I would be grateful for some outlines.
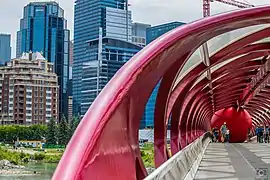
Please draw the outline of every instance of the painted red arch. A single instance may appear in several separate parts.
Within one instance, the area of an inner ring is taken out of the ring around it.
[[[195,70],[188,74],[176,87],[172,88],[178,73],[196,49],[209,40],[221,34],[241,28],[270,22],[270,7],[267,6],[232,12],[203,19],[178,28],[162,36],[142,50],[121,68],[103,90],[92,105],[82,120],[71,140],[53,176],[54,180],[76,179],[80,180],[89,179],[141,179],[147,174],[141,159],[138,143],[138,135],[139,125],[147,100],[158,81],[162,79],[157,100],[155,118],[155,158],[157,167],[167,159],[165,142],[166,126],[168,114],[172,114],[172,123],[176,126],[172,127],[172,134],[176,141],[172,141],[172,145],[175,151],[179,150],[210,128],[210,120],[213,114],[212,105],[206,100],[209,96],[210,89],[205,84],[202,91],[195,93],[198,97],[193,101],[185,102],[182,97],[186,97],[198,87],[201,83],[194,84],[199,77],[193,78]],[[210,58],[212,65],[221,61],[225,58],[231,58],[245,53],[243,47],[247,46],[255,51],[268,48],[259,48],[259,45],[252,47],[251,43],[264,38],[268,34],[269,29],[251,35],[243,40],[235,43],[234,47],[229,46]],[[240,74],[235,73],[235,77],[246,80],[246,75],[254,75],[256,68],[252,62],[250,68],[239,68]],[[226,107],[233,103],[233,97],[226,102],[221,97],[217,97],[218,107],[214,107],[214,110]],[[212,73],[227,76],[226,70],[217,71]],[[204,99],[198,107],[193,104],[200,99]],[[226,86],[227,82],[219,82],[217,77],[218,86]],[[199,73],[201,74],[207,68],[203,66]],[[252,105],[251,112],[256,112]],[[191,111],[195,115],[188,116]],[[232,93],[239,93],[234,89]],[[179,108],[176,108],[175,103]]]

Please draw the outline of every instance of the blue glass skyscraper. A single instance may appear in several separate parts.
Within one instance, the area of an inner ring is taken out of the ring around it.
[[[131,33],[132,26],[131,17],[131,13],[128,9],[127,0],[77,0],[75,4],[74,42],[74,53],[73,76],[73,110],[74,114],[83,115],[97,95],[118,69],[132,56],[141,48],[139,48],[129,45],[132,39]],[[100,60],[108,65],[100,65],[101,69],[96,67],[98,59],[98,43],[100,28],[102,29],[101,35],[103,35],[101,49],[102,57]],[[98,73],[98,70],[103,70],[109,73],[108,76],[104,77]],[[123,62],[118,61],[122,58]],[[119,64],[117,65],[112,63],[114,62]],[[107,67],[105,69],[101,68],[105,66]],[[131,47],[132,50],[127,50]]]
[[[82,98],[81,105],[81,115],[85,114],[92,103],[100,92],[106,85],[118,70],[135,54],[142,48],[129,42],[117,39],[104,37],[102,39],[102,45],[100,46],[102,50],[100,52],[101,54],[100,59],[96,59],[96,53],[91,53],[91,61],[85,63],[83,67],[82,84],[83,84],[81,94]],[[89,42],[89,50],[98,52],[99,40],[97,39]]]
[[[11,60],[11,48],[10,44],[11,36],[8,34],[0,34],[0,65],[5,65],[5,63]]]
[[[180,26],[186,24],[182,22],[179,22],[175,21],[177,22],[172,22],[168,23],[155,26],[154,26],[147,28],[146,33],[146,38],[147,44],[148,44],[162,35]]]
[[[68,114],[68,91],[69,63],[69,51],[70,33],[67,27],[67,22],[64,16],[64,10],[60,7],[58,3],[54,2],[32,2],[24,7],[23,17],[20,21],[20,29],[17,33],[17,49],[16,56],[18,57],[24,52],[42,52],[44,57],[50,61],[54,63],[55,71],[58,76],[58,82],[60,87],[59,100],[59,113],[60,119],[64,114],[66,118]]]
[[[144,116],[140,124],[140,128],[153,128],[154,126],[154,115],[156,99],[158,91],[159,85],[160,87],[160,83],[159,82],[153,91],[147,103],[145,110]],[[154,26],[147,28],[146,33],[146,38],[147,44],[148,44],[162,35],[177,27],[182,25],[186,23],[178,22],[170,22],[172,23],[161,24],[163,25]]]

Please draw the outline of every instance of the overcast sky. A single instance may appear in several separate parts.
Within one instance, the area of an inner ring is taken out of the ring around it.
[[[202,0],[129,0],[131,7],[133,19],[134,22],[139,22],[148,23],[154,25],[168,22],[173,21],[179,21],[188,22],[193,21],[202,17]],[[22,17],[23,7],[33,0],[0,0],[0,33],[7,33],[12,35],[12,57],[16,56],[15,55],[16,39],[16,32],[19,28],[19,21]],[[73,24],[74,4],[74,0],[56,0],[65,11],[65,16],[68,21],[68,27],[71,31],[71,38],[73,38]],[[211,7],[211,14],[214,14],[236,9],[236,8],[226,5],[214,2]],[[270,0],[250,0],[248,1],[238,0],[244,2],[249,2],[256,5],[270,4]],[[35,0],[40,1],[42,0]]]

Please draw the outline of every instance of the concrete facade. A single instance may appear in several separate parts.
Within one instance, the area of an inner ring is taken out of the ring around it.
[[[22,57],[11,60],[6,66],[0,67],[0,109],[1,115],[0,120],[1,124],[22,124],[26,125],[31,124],[45,124],[52,118],[58,121],[58,98],[59,90],[57,76],[52,69],[54,69],[53,64],[48,62],[40,53],[24,53]]]

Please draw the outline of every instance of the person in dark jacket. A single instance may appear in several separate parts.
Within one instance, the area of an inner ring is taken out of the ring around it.
[[[264,137],[265,143],[269,143],[269,128],[267,125],[264,130]]]
[[[215,142],[218,142],[219,136],[219,132],[217,127],[216,127],[214,132]]]
[[[258,144],[260,142],[259,131],[260,130],[258,126],[257,125],[255,132],[256,130],[257,142]]]
[[[250,142],[252,134],[251,133],[250,127],[249,129],[248,127],[247,140],[249,142]]]
[[[263,143],[264,139],[263,141],[264,137],[263,139],[264,135],[264,128],[262,124],[259,128],[259,137],[260,141],[258,142]]]

